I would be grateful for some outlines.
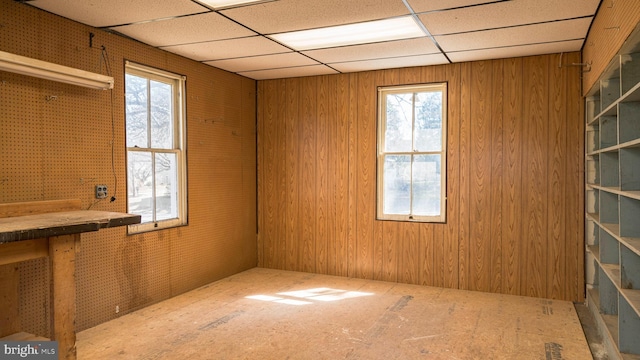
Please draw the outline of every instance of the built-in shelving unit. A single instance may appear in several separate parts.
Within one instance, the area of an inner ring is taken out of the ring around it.
[[[613,58],[609,66],[586,98],[586,125],[585,204],[586,220],[585,224],[587,300],[590,308],[596,317],[605,339],[611,357],[623,359],[640,359],[640,27],[634,31],[617,56]]]

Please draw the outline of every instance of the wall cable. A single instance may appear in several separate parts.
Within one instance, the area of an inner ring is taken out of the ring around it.
[[[114,102],[114,89],[109,89],[110,93],[111,127],[111,164],[112,172],[115,184],[113,194],[110,199],[110,202],[114,202],[116,199],[117,190],[118,186],[118,180],[115,168],[115,125]],[[113,76],[112,74],[110,62],[108,54],[106,48],[103,44],[101,47],[101,58],[104,62],[107,72],[107,76]]]

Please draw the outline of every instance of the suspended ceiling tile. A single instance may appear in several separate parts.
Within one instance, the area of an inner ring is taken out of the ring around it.
[[[402,0],[353,0],[349,1],[341,0],[279,0],[225,10],[220,11],[226,16],[245,25],[251,29],[260,33],[269,34],[337,25],[374,20],[410,14]]]
[[[500,29],[479,31],[475,32],[449,35],[435,36],[437,42],[445,52],[459,51],[512,46],[552,42],[581,39],[585,37],[591,22],[592,18],[584,18],[580,19],[562,21]]]
[[[210,11],[209,9],[189,0],[111,0],[107,1],[103,0],[33,0],[28,2],[31,5],[64,17],[95,27],[106,27],[164,18],[180,16]]]
[[[590,16],[595,14],[600,0],[520,0],[495,3],[482,6],[472,7],[423,14],[418,17],[420,18],[432,35],[438,35],[473,31],[478,30],[511,26]]]
[[[417,13],[447,9],[450,9],[475,5],[494,2],[497,0],[408,0],[409,5],[411,6],[413,10]]]
[[[277,79],[295,77],[311,76],[335,74],[338,72],[324,65],[315,65],[311,66],[306,66],[287,68],[264,70],[245,72],[239,72],[239,74],[256,80]]]
[[[199,61],[204,61],[226,59],[279,53],[290,52],[291,50],[273,41],[261,36],[253,36],[244,38],[232,39],[192,44],[162,47],[162,49],[193,59]]]
[[[327,64],[330,66],[341,72],[354,72],[384,69],[418,66],[423,66],[443,64],[449,63],[443,54],[430,54],[428,55],[423,55],[404,57],[390,58],[360,61],[336,63]]]
[[[439,51],[431,39],[426,37],[412,39],[393,41],[378,43],[331,48],[307,51],[301,52],[304,54],[323,63],[331,63],[394,57],[409,56],[427,54],[438,53]]]
[[[243,72],[268,69],[273,69],[289,67],[295,67],[311,65],[318,65],[318,62],[311,59],[298,53],[291,52],[288,53],[241,58],[222,60],[211,61],[205,62],[206,64],[232,72]]]
[[[584,40],[573,40],[571,41],[566,41],[540,44],[519,46],[487,49],[469,51],[453,52],[447,53],[448,57],[454,62],[464,62],[471,61],[517,57],[565,52],[580,51]]]
[[[113,27],[111,29],[153,46],[163,46],[194,43],[225,39],[245,37],[256,35],[256,33],[214,12],[164,20],[123,26]]]

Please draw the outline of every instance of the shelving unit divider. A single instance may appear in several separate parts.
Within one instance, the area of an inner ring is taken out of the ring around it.
[[[620,171],[620,183],[621,191],[636,191],[640,190],[640,147],[632,147],[630,148],[622,148],[619,153]],[[637,109],[640,113],[640,108]],[[640,118],[638,122],[640,125]]]
[[[600,85],[600,96],[601,106],[603,111],[619,99],[621,95],[620,92],[621,90],[620,85],[619,71],[615,71],[619,69],[619,66],[612,69],[613,76],[618,76],[616,77],[612,77],[605,80],[601,80]]]
[[[612,281],[607,274],[605,270],[601,266],[599,273],[600,306],[600,310],[602,314],[609,315],[618,315],[618,293]]]
[[[599,252],[600,258],[600,262],[604,264],[619,264],[620,256],[619,243],[616,239],[603,229],[601,227],[599,236],[600,238],[600,247]]]
[[[619,120],[620,132],[619,144],[623,144],[627,142],[636,140],[640,138],[640,102],[636,101],[632,101],[630,102],[620,102],[618,105],[618,110],[620,121]]]
[[[623,353],[629,353],[636,354],[640,353],[640,342],[638,342],[638,334],[640,334],[640,318],[635,310],[631,306],[622,295],[619,300],[619,309],[620,313],[619,328],[619,350]]]
[[[617,114],[600,117],[599,128],[601,130],[600,137],[600,149],[604,149],[618,145],[618,119]]]
[[[623,237],[640,238],[640,223],[639,219],[640,209],[640,200],[632,199],[621,195],[619,204],[620,210],[620,236]]]
[[[640,257],[635,253],[629,250],[625,245],[620,246],[621,278],[621,286],[623,289],[640,290]]]
[[[610,192],[600,191],[600,204],[599,219],[601,223],[614,224],[619,224],[619,216],[618,195]]]
[[[587,155],[586,164],[586,180],[587,184],[592,184],[592,185],[600,183],[599,160],[599,154],[592,155],[594,156]]]
[[[637,65],[640,61],[640,52],[635,52],[637,53],[624,54],[620,56],[621,70],[621,78],[622,80],[621,85],[622,95],[630,91],[635,85],[640,84],[640,69]]]

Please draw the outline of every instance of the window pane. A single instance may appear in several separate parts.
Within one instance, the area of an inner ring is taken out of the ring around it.
[[[442,147],[442,92],[426,92],[416,93],[416,101],[415,108],[416,112],[415,133],[415,149],[418,151],[441,151]]]
[[[164,220],[178,217],[178,206],[177,197],[178,193],[177,182],[177,161],[176,154],[156,153],[156,158],[155,162],[156,170],[156,221]]]
[[[412,94],[390,94],[386,96],[386,120],[385,143],[385,151],[394,152],[405,152],[412,151],[412,119],[413,113],[412,109],[413,105]]]
[[[172,125],[173,121],[172,102],[172,85],[155,81],[150,81],[151,107],[151,144],[152,148],[169,149],[173,148],[173,129]]]
[[[437,216],[440,215],[441,194],[441,162],[440,155],[415,155],[413,161],[413,215]]]
[[[383,191],[384,213],[389,214],[410,214],[411,176],[411,155],[387,155],[384,159],[384,189]]]
[[[135,147],[148,148],[148,111],[147,80],[143,78],[134,75],[126,74],[125,81],[126,91],[125,89],[126,103],[126,139],[127,147]]]
[[[141,215],[143,223],[153,221],[153,193],[152,189],[153,183],[152,177],[153,173],[152,168],[152,154],[148,152],[127,151],[127,157],[128,167],[127,171],[128,179],[128,212]]]

